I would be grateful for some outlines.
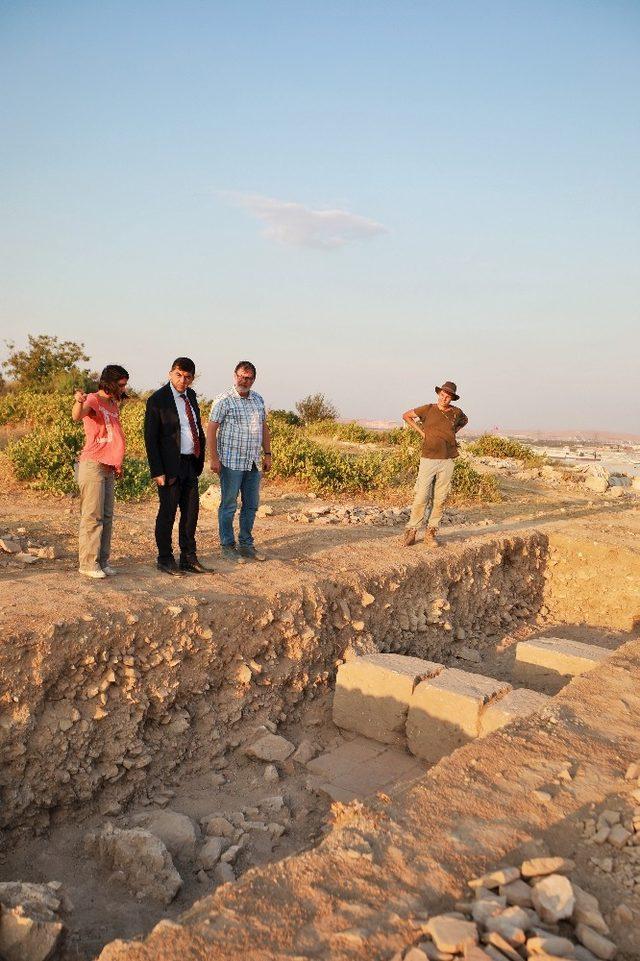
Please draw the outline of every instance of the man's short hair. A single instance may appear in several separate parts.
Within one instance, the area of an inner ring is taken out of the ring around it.
[[[234,374],[235,373],[242,369],[248,369],[251,371],[254,378],[257,376],[256,366],[252,362],[245,360],[238,362],[234,370]]]
[[[196,368],[194,363],[189,357],[178,357],[173,362],[171,369],[172,371],[178,369],[195,377]]]

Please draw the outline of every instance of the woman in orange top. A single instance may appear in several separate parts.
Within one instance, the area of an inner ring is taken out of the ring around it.
[[[90,578],[100,579],[117,572],[109,564],[113,516],[115,478],[121,475],[125,449],[125,440],[119,417],[119,404],[126,396],[125,392],[129,377],[128,371],[118,365],[108,365],[102,372],[97,392],[87,394],[79,390],[75,392],[71,418],[77,422],[82,421],[85,433],[85,444],[79,456],[76,475],[80,491],[81,514],[79,536],[79,573]]]

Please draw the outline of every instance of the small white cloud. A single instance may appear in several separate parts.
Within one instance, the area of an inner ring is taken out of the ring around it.
[[[252,194],[226,193],[226,197],[236,204],[245,208],[257,219],[266,225],[264,236],[279,243],[323,249],[332,249],[388,232],[385,226],[373,220],[339,209],[315,210],[300,204]]]

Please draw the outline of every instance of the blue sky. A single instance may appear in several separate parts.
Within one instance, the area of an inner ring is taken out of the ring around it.
[[[611,0],[452,0],[437,2],[277,2],[0,2],[0,324],[3,336],[21,342],[29,331],[84,341],[95,365],[123,363],[140,389],[159,384],[175,354],[191,354],[200,370],[199,389],[210,396],[227,385],[236,360],[250,358],[259,367],[258,387],[271,407],[288,407],[309,391],[324,390],[345,417],[395,419],[406,409],[431,400],[435,382],[456,380],[472,426],[640,430],[638,379],[639,329],[640,3]]]

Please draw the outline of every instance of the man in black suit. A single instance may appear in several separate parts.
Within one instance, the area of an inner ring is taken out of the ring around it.
[[[155,528],[155,534],[158,551],[157,568],[167,574],[180,576],[186,572],[199,573],[211,573],[197,558],[195,536],[199,510],[198,478],[203,469],[206,443],[196,395],[190,386],[195,376],[195,364],[190,358],[180,357],[175,360],[169,373],[169,382],[154,393],[147,401],[144,428],[145,443],[151,475],[158,486],[159,506]],[[180,510],[179,532],[180,564],[176,564],[172,547],[172,532],[178,506]]]

